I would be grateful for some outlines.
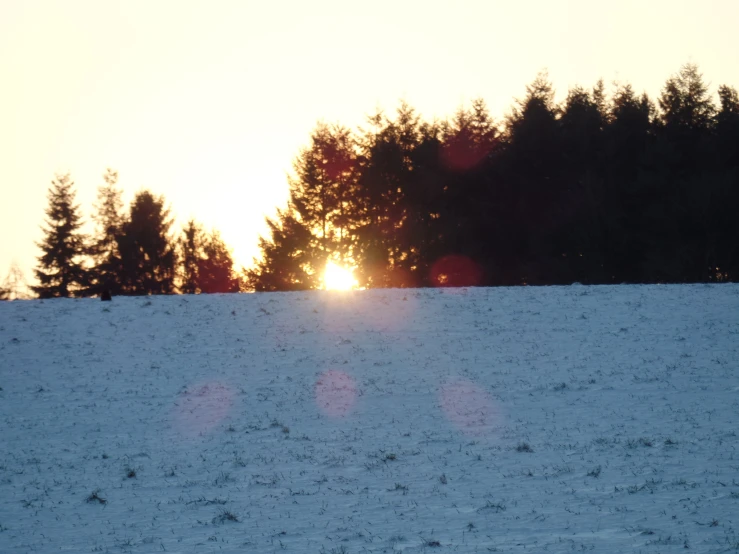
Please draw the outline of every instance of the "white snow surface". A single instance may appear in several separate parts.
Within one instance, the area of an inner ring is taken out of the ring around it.
[[[116,298],[111,302],[67,299],[0,303],[0,552],[284,552],[333,554],[376,552],[726,552],[739,550],[739,286],[699,285],[399,290]]]

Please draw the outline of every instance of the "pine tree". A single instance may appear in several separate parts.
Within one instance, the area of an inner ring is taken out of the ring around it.
[[[28,292],[29,288],[26,282],[23,272],[17,262],[13,262],[3,283],[0,287],[0,300],[10,300],[25,299],[29,298]]]
[[[181,262],[181,278],[180,291],[184,294],[195,294],[199,292],[198,283],[198,262],[201,256],[203,231],[201,226],[194,219],[190,219],[183,230],[182,235],[178,243]]]
[[[559,111],[554,102],[554,91],[546,72],[541,72],[527,89],[527,96],[518,103],[507,118],[500,167],[502,185],[509,210],[506,216],[505,234],[508,238],[507,257],[507,266],[515,269],[517,283],[557,283],[562,263],[562,259],[553,241],[553,232],[560,227],[560,215],[556,209],[564,185],[560,176],[563,167],[560,129],[557,119]]]
[[[192,218],[183,229],[183,235],[178,243],[181,262],[181,280],[180,291],[185,294],[214,293],[227,293],[238,292],[240,288],[240,281],[233,268],[233,258],[230,250],[220,236],[218,232],[214,230],[206,234],[200,225]]]
[[[75,196],[74,183],[69,174],[57,174],[48,192],[49,205],[46,211],[46,220],[45,237],[38,245],[43,253],[38,259],[39,264],[34,272],[40,284],[30,288],[41,298],[81,296],[87,285],[87,276],[82,259],[86,252],[85,237],[80,231],[82,224],[79,212],[79,206],[75,204]]]
[[[95,264],[90,271],[90,286],[89,291],[93,294],[100,294],[106,290],[112,294],[117,295],[123,293],[120,277],[122,271],[120,255],[118,248],[117,238],[120,233],[124,219],[123,212],[122,192],[117,185],[118,179],[118,173],[108,167],[103,177],[105,184],[98,188],[97,201],[95,205],[96,213],[93,217],[96,227],[93,243],[90,248],[90,254]]]
[[[231,293],[239,291],[239,280],[234,273],[232,253],[223,241],[218,232],[214,230],[202,238],[202,257],[198,260],[197,271],[197,286],[200,293]]]
[[[261,259],[255,259],[255,267],[246,271],[246,285],[248,289],[259,292],[304,290],[320,288],[320,272],[323,268],[314,266],[314,260],[309,249],[314,236],[308,228],[296,218],[294,209],[289,204],[285,210],[278,210],[276,219],[267,218],[270,238],[259,237],[259,246],[262,253]]]
[[[310,229],[313,238],[305,248],[313,258],[312,265],[323,268],[329,258],[339,262],[352,258],[352,233],[353,223],[349,215],[352,211],[356,177],[356,154],[354,150],[354,140],[350,131],[344,127],[319,124],[312,134],[310,145],[301,152],[294,163],[294,174],[289,178],[290,192],[290,202],[296,212],[296,216]]]
[[[122,272],[120,276],[123,294],[132,295],[171,294],[175,292],[176,252],[168,231],[172,224],[169,210],[165,206],[164,198],[145,190],[137,193],[131,205],[129,218],[123,222],[120,233],[116,238],[121,260]]]
[[[393,120],[378,112],[369,119],[370,127],[362,136],[360,142],[361,155],[358,159],[356,180],[355,231],[356,241],[354,259],[358,267],[357,276],[360,285],[373,287],[394,286],[409,286],[413,279],[410,268],[415,266],[411,245],[413,241],[406,198],[412,179],[412,155],[420,140],[419,117],[411,106],[402,101]]]

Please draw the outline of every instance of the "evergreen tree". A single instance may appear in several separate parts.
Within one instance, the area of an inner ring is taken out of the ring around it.
[[[404,102],[397,109],[395,119],[391,120],[380,111],[369,119],[370,127],[361,137],[357,181],[357,204],[358,215],[356,222],[357,249],[354,258],[358,267],[356,276],[361,286],[382,287],[414,286],[414,279],[411,274],[418,261],[414,226],[411,212],[414,208],[407,202],[412,179],[414,150],[418,145],[420,137],[419,117],[411,106]]]
[[[604,160],[604,131],[607,121],[603,84],[600,80],[591,93],[579,86],[572,88],[560,110],[561,116],[559,120],[563,166],[561,175],[563,186],[556,208],[559,212],[559,221],[555,233],[554,255],[566,259],[560,270],[560,281],[565,282],[602,282],[605,277],[604,261],[605,231],[603,164]]]
[[[168,235],[172,223],[169,210],[165,206],[164,198],[145,190],[137,193],[130,207],[130,216],[122,224],[120,233],[116,238],[118,250],[120,254],[122,272],[120,276],[123,294],[132,295],[171,294],[175,292],[176,253],[175,246]]]
[[[679,135],[692,135],[709,130],[715,114],[715,107],[708,93],[708,89],[696,64],[685,64],[679,72],[668,79],[663,89],[659,100],[660,114],[660,121],[666,130],[673,133],[676,138],[684,138]]]
[[[239,291],[240,283],[233,269],[233,260],[231,252],[224,242],[217,231],[212,231],[203,237],[202,248],[202,257],[198,260],[197,277],[197,285],[200,293],[231,293]]]
[[[508,264],[517,273],[517,284],[559,283],[563,281],[560,275],[564,262],[553,241],[554,233],[560,228],[560,214],[556,208],[562,189],[562,153],[558,120],[558,109],[554,102],[554,91],[547,74],[543,72],[539,74],[532,84],[526,87],[527,94],[507,118],[500,171],[507,203],[509,208],[505,226],[509,238],[507,252]]]
[[[75,196],[74,183],[69,174],[56,175],[48,192],[49,205],[46,211],[46,220],[45,237],[38,245],[43,253],[38,259],[39,264],[34,272],[40,284],[30,288],[41,298],[81,296],[87,285],[87,278],[82,259],[86,252],[85,237],[80,231],[82,224],[79,212],[79,206],[75,204]]]
[[[89,251],[94,263],[90,271],[90,293],[99,295],[106,290],[112,294],[117,295],[123,292],[120,276],[122,268],[117,239],[122,230],[124,219],[123,213],[122,190],[117,186],[118,178],[118,173],[108,167],[103,177],[105,184],[98,187],[97,200],[94,207],[96,212],[93,218],[96,224],[95,234]]]
[[[0,287],[0,299],[5,300],[12,300],[29,298],[28,291],[29,288],[26,282],[23,272],[17,263],[13,262],[3,283]]]
[[[183,230],[183,234],[178,243],[180,255],[182,272],[181,277],[180,292],[184,294],[195,294],[199,292],[198,285],[198,262],[201,256],[202,244],[202,236],[203,232],[202,228],[194,219],[190,219]]]
[[[739,281],[739,219],[736,213],[739,206],[739,95],[733,87],[722,85],[718,90],[720,101],[720,108],[716,116],[714,145],[713,149],[714,155],[713,164],[717,173],[714,178],[713,202],[710,209],[712,241],[715,245],[715,262],[709,273],[709,279],[717,281]]]
[[[605,129],[604,204],[607,210],[605,217],[605,241],[603,249],[605,281],[615,283],[634,283],[642,281],[642,268],[645,260],[648,238],[642,228],[645,208],[650,201],[650,191],[643,186],[649,172],[653,171],[653,166],[650,162],[654,138],[653,120],[655,116],[655,106],[645,94],[637,96],[630,84],[616,86],[609,112],[609,122]]]
[[[214,230],[207,234],[195,220],[191,219],[183,230],[183,235],[178,243],[182,269],[180,291],[185,294],[212,293],[230,293],[239,291],[240,281],[233,269],[233,261],[231,253],[218,232]]]
[[[443,124],[441,132],[441,156],[444,184],[441,196],[437,197],[439,218],[426,223],[437,231],[433,235],[443,237],[437,244],[438,249],[434,256],[436,260],[450,256],[462,256],[470,261],[465,263],[485,267],[489,277],[496,271],[493,267],[499,252],[495,234],[497,230],[491,220],[496,210],[497,180],[490,173],[499,142],[499,133],[483,101],[479,99],[473,101],[470,109],[460,108],[451,121]],[[455,282],[459,285],[483,285],[478,271],[470,272],[466,279],[463,272],[456,275]]]
[[[315,289],[320,287],[320,276],[316,267],[310,251],[313,235],[307,227],[296,218],[294,209],[289,205],[285,210],[278,210],[276,219],[267,218],[266,222],[269,229],[270,238],[259,237],[259,246],[262,252],[262,259],[255,259],[255,266],[246,272],[246,287],[257,292],[288,291]]]
[[[312,134],[310,146],[302,150],[294,164],[294,175],[289,179],[290,189],[290,202],[296,212],[297,217],[311,230],[312,239],[304,248],[311,254],[313,267],[322,270],[329,258],[341,263],[352,257],[352,231],[353,223],[349,217],[352,212],[353,194],[355,190],[356,160],[352,134],[346,128],[319,124]]]
[[[709,176],[710,168],[707,162],[710,158],[712,128],[715,116],[715,107],[696,65],[686,64],[678,73],[667,80],[659,100],[659,122],[654,160],[660,171],[651,177],[650,185],[652,196],[645,215],[644,229],[651,242],[645,259],[644,272],[648,281],[679,282],[696,282],[706,280],[715,262],[712,250],[710,205],[714,180]]]

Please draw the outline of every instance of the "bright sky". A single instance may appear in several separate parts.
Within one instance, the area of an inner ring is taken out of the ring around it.
[[[355,127],[379,106],[391,112],[403,98],[427,118],[448,116],[464,103],[481,96],[495,118],[501,118],[541,69],[548,69],[560,100],[572,84],[593,85],[597,79],[627,81],[655,98],[666,79],[688,61],[698,63],[714,93],[719,84],[739,85],[739,50],[736,39],[739,2],[668,0],[477,1],[379,0],[364,3],[341,0],[320,0],[307,2],[123,0],[0,0],[0,283],[12,262],[17,262],[31,282],[40,239],[48,186],[56,171],[71,171],[86,220],[107,166],[118,170],[126,204],[143,187],[165,196],[180,223],[191,217],[220,230],[240,265],[250,265],[265,218],[287,199],[286,173],[319,119]]]

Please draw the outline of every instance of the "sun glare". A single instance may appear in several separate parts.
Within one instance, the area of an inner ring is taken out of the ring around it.
[[[351,269],[344,268],[338,265],[333,262],[329,261],[326,266],[324,274],[324,288],[327,290],[351,290],[357,288],[358,284]]]

